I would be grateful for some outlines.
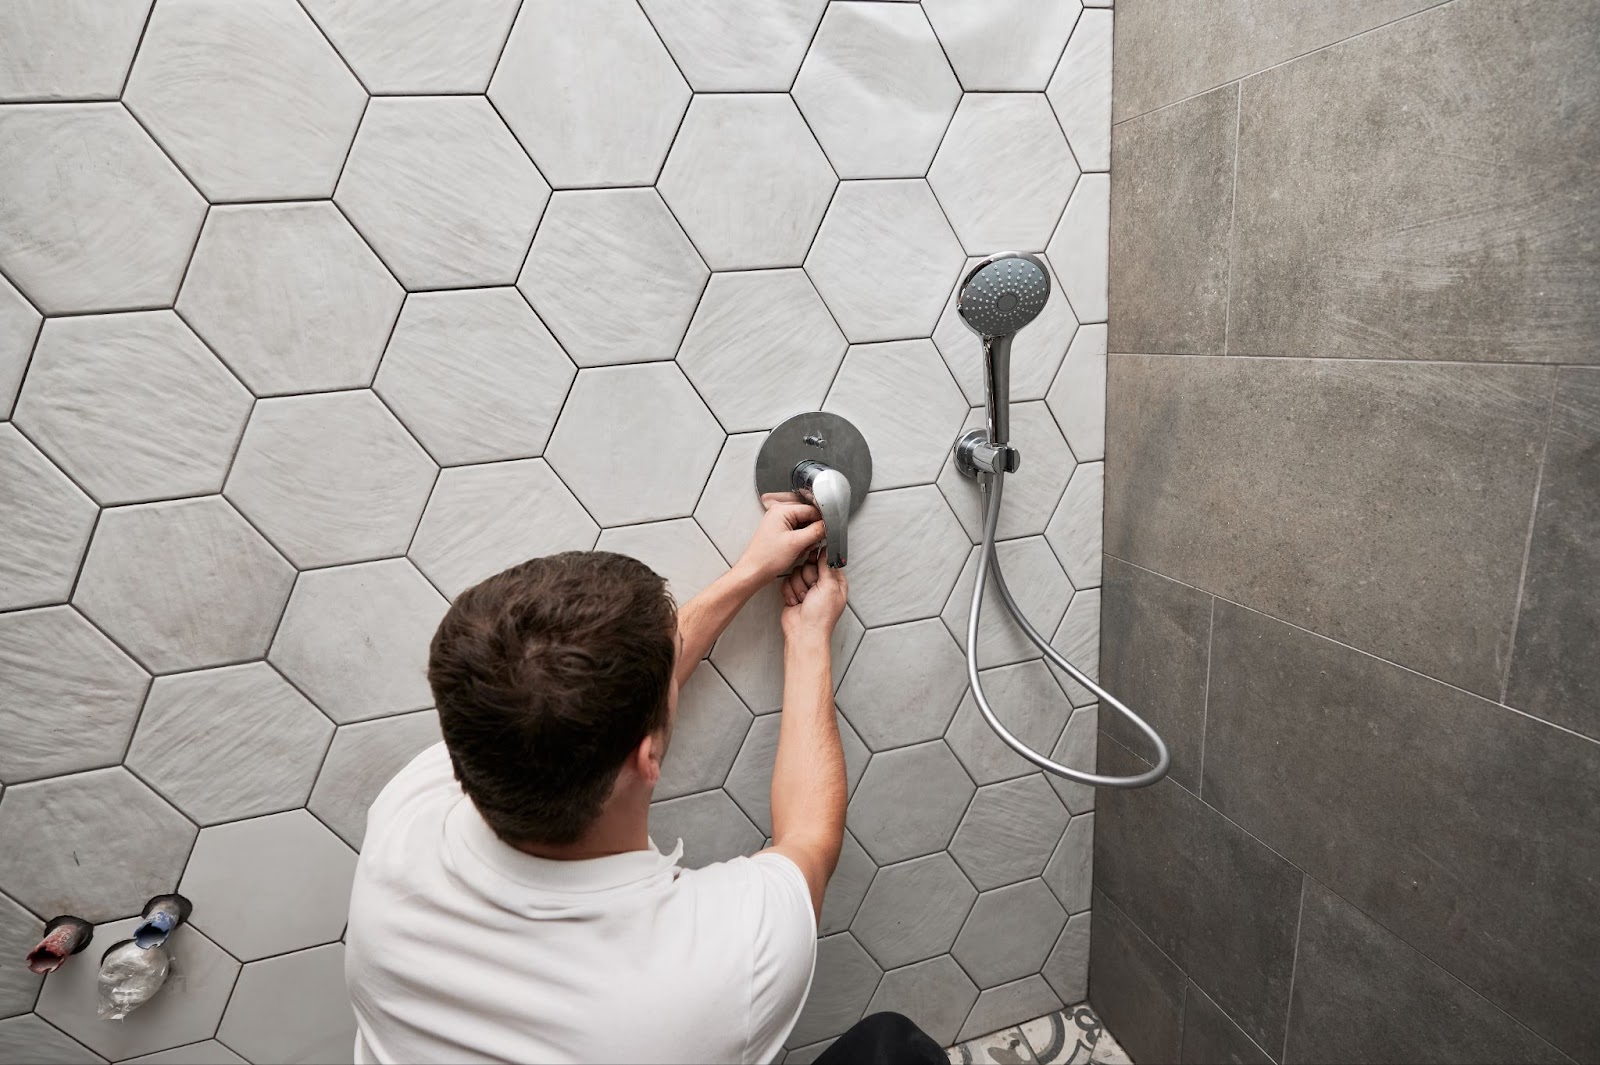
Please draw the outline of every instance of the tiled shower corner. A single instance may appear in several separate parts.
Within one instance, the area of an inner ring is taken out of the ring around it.
[[[1057,296],[1014,351],[1015,434],[1026,460],[1009,493],[999,554],[1032,622],[1091,674],[1098,660],[1112,12],[1072,0],[742,3],[734,0],[13,0],[0,10],[0,854],[0,1061],[348,1061],[353,1027],[341,981],[344,909],[367,804],[391,773],[438,735],[422,670],[428,637],[451,596],[496,569],[536,554],[597,547],[638,555],[688,598],[728,566],[756,522],[752,460],[766,430],[789,414],[819,407],[849,416],[872,444],[877,480],[852,529],[851,608],[836,636],[836,677],[852,794],[844,855],[826,902],[813,996],[790,1041],[799,1061],[870,1010],[901,1010],[946,1045],[1042,1017],[1086,997],[1093,799],[1089,791],[1045,780],[984,730],[964,692],[961,619],[978,530],[976,493],[948,465],[949,444],[982,404],[978,344],[953,315],[955,281],[975,257],[1005,249],[1044,254]],[[688,685],[651,832],[698,865],[760,848],[782,685],[777,594],[753,600]],[[1092,765],[1096,707],[1088,693],[1047,668],[991,611],[979,646],[1010,728],[1059,759]],[[171,940],[178,971],[160,997],[119,1025],[94,1019],[93,962],[153,894],[177,889],[195,900],[194,919]],[[96,922],[95,947],[46,981],[20,966],[44,920],[61,912]]]

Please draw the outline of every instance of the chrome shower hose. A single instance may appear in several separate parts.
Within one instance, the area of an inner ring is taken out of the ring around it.
[[[995,541],[1004,477],[1003,473],[979,474],[979,487],[985,498],[983,537],[976,573],[966,636],[966,659],[969,685],[983,717],[1003,742],[1018,754],[1044,771],[1072,781],[1096,787],[1137,788],[1154,784],[1167,774],[1170,764],[1170,751],[1155,729],[1060,654],[1027,620],[1008,588],[996,556]],[[1005,727],[989,704],[981,686],[977,648],[981,607],[991,570],[1003,603],[1029,640],[1053,663],[1098,697],[1101,703],[1125,717],[1151,740],[1157,755],[1154,766],[1145,772],[1128,776],[1107,776],[1075,769],[1058,763],[1028,747]]]

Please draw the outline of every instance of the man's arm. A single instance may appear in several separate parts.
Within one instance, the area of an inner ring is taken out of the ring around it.
[[[816,508],[787,496],[768,495],[762,500],[767,512],[737,564],[680,608],[678,625],[683,644],[677,661],[676,680],[682,685],[740,609],[763,586],[789,572],[803,555],[823,539],[825,532]]]
[[[785,585],[786,608],[782,617],[785,639],[785,681],[780,731],[771,784],[772,851],[785,855],[799,867],[809,886],[814,908],[820,917],[826,885],[838,863],[848,803],[845,764],[836,721],[831,674],[831,634],[845,606],[847,587],[842,571],[811,563],[802,567]]]

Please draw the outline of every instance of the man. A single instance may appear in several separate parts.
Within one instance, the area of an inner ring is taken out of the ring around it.
[[[743,556],[729,572],[676,611],[662,579],[636,560],[604,552],[574,552],[529,561],[490,578],[458,596],[433,637],[428,668],[445,742],[421,754],[386,786],[372,806],[352,894],[346,976],[358,1023],[357,1062],[762,1062],[776,1059],[805,1002],[815,958],[816,920],[839,854],[846,811],[845,771],[831,691],[830,638],[847,599],[844,574],[808,560],[826,532],[814,507],[769,496],[767,513]],[[679,689],[751,594],[783,578],[784,699],[771,788],[772,847],[752,856],[688,871],[655,849],[647,835],[649,802],[668,752]],[[943,1061],[939,1047],[902,1017],[885,1013],[864,1021],[827,1052],[839,1060]]]

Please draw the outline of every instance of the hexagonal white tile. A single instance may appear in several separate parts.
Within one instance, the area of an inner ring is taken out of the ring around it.
[[[640,8],[627,0],[595,0],[577,5],[550,0],[525,0],[488,90],[489,96],[545,175],[559,188],[650,184],[656,179],[690,97],[690,90]]]
[[[1110,179],[1108,173],[1085,174],[1079,181],[1054,233],[1050,238],[1046,253],[1078,320],[1087,323],[1105,322],[1108,314],[1108,275]]]
[[[971,545],[936,487],[922,486],[871,493],[859,512],[851,518],[850,539],[855,556],[850,567],[851,603],[865,625],[874,626],[933,617],[942,609]]]
[[[938,621],[927,620],[872,630],[866,634],[838,691],[838,706],[872,750],[883,750],[939,738],[944,734],[965,687],[964,663],[959,649]]]
[[[179,313],[258,396],[362,387],[370,383],[405,296],[402,288],[331,202],[245,205],[215,208],[208,215],[177,305]]]
[[[1044,402],[1011,403],[1011,442],[1022,454],[1021,470],[1006,477],[996,537],[1001,540],[1044,534],[1076,466],[1074,458]],[[974,544],[981,539],[984,501],[975,480],[960,473],[948,456],[937,484]],[[963,429],[982,426],[985,416],[983,408],[974,408]]]
[[[266,399],[255,405],[224,492],[298,567],[314,567],[399,555],[406,552],[438,470],[427,454],[369,390]]]
[[[172,311],[161,310],[50,320],[45,324],[15,410],[15,423],[104,505],[218,492],[252,404],[248,391],[227,371]]]
[[[764,833],[770,834],[772,828],[770,799],[771,781],[781,725],[781,715],[773,714],[758,717],[748,732],[728,774],[725,789],[755,825]],[[835,716],[845,763],[847,792],[854,790],[866,768],[871,754],[841,714]]]
[[[614,189],[559,192],[553,195],[517,284],[580,367],[673,359],[710,272],[654,189]]]
[[[826,5],[826,0],[775,0],[757,5],[736,0],[710,0],[689,4],[658,0],[641,0],[643,9],[696,92],[770,91],[781,92],[789,89]]]
[[[849,339],[855,343],[930,336],[941,307],[940,295],[953,282],[964,256],[925,180],[919,179],[844,181],[833,199],[805,262],[806,270]]]
[[[1048,404],[1078,461],[1085,462],[1104,459],[1105,447],[1106,358],[1106,324],[1092,324],[1079,328],[1048,394]]]
[[[955,0],[928,0],[922,5],[966,90],[1043,90],[1049,81],[1081,11],[1081,0],[1004,0],[978,5]]]
[[[693,513],[696,520],[731,566],[740,557],[754,534],[764,513],[754,482],[755,461],[767,433],[729,435]]]
[[[0,611],[66,601],[98,512],[96,505],[10,423],[0,423],[0,482],[7,486],[7,505],[0,509],[0,543],[7,545],[0,557]]]
[[[317,766],[327,748],[334,727],[316,708],[264,662],[158,678],[152,688],[124,763],[198,823],[205,825],[289,809],[302,805],[311,792]]]
[[[842,1033],[862,1017],[867,1004],[882,978],[882,970],[847,932],[821,939],[817,944],[816,962],[810,993],[787,1042],[791,1046],[802,1046]]]
[[[1044,664],[1037,660],[1014,665],[985,670],[980,675],[986,698],[1001,721],[1013,735],[1040,753],[1049,753],[1074,711]],[[1002,742],[979,712],[971,692],[965,693],[945,739],[970,775],[977,783],[988,785],[1032,772],[1034,767]]]
[[[0,10],[0,101],[115,99],[121,90],[152,0],[43,0],[9,3]]]
[[[332,944],[244,965],[216,1036],[220,1041],[252,1061],[344,1061],[350,1057],[357,1031],[344,979],[344,944]],[[285,1017],[294,1017],[294,1024],[284,1024]]]
[[[478,581],[528,559],[562,551],[592,549],[599,530],[582,507],[543,460],[535,459],[448,469],[442,472],[409,553],[410,558],[435,585],[452,598]]]
[[[92,949],[75,962],[63,967],[46,981],[36,1009],[38,1014],[106,1058],[118,1061],[207,1039],[215,1033],[241,965],[194,927],[183,925],[172,932],[165,947],[174,960],[174,972],[157,996],[118,1023],[107,1023],[96,1017],[98,956],[112,945],[130,938],[142,919],[136,917],[95,927]]]
[[[0,1021],[0,1059],[31,1065],[102,1065],[106,1060],[32,1013]]]
[[[207,209],[206,202],[119,104],[13,105],[0,110],[0,171],[8,175],[6,196],[0,200],[0,230],[9,236],[0,246],[0,266],[39,309],[51,314],[171,305]]]
[[[0,614],[0,731],[8,739],[0,755],[0,780],[11,783],[109,765],[120,761],[149,684],[149,676],[77,613],[66,606]]]
[[[448,465],[538,456],[547,441],[576,370],[557,343],[517,291],[508,287],[455,292],[415,293],[407,298],[373,387],[436,461]]]
[[[872,450],[874,489],[884,489],[934,482],[967,414],[966,403],[930,340],[910,340],[851,346],[821,408],[847,418],[862,432]]]
[[[941,955],[886,973],[867,1009],[867,1013],[898,1012],[910,1018],[943,1047],[954,1043],[961,1023],[978,997],[978,990],[950,956]]]
[[[849,807],[849,824],[860,842],[880,865],[897,862],[946,848],[976,787],[946,745],[938,740],[874,755]]]
[[[713,271],[801,265],[836,185],[836,176],[791,99],[785,94],[696,95],[690,107],[656,186]]]
[[[1093,823],[1095,818],[1092,812],[1072,819],[1045,868],[1043,879],[1069,913],[1081,913],[1090,909],[1092,890]]]
[[[237,957],[247,961],[338,940],[345,926],[350,891],[357,855],[304,809],[208,827],[200,833],[178,891],[194,902],[193,924]]]
[[[1043,94],[966,94],[962,100],[927,177],[967,252],[982,256],[1003,248],[1037,248],[1046,245],[1068,199],[1079,171],[1047,101]]]
[[[213,202],[261,199],[321,198],[330,195],[367,100],[362,87],[295,0],[165,0],[152,13],[124,93],[124,101]]]
[[[1103,462],[1078,464],[1058,507],[1046,530],[1047,538],[1075,588],[1098,587],[1101,581],[1103,494]]]
[[[433,701],[426,674],[429,641],[449,604],[408,560],[401,558],[317,570],[300,574],[267,658],[336,722],[343,723],[429,707]]]
[[[1051,642],[1053,647],[1091,679],[1098,681],[1099,647],[1099,624],[1101,604],[1101,589],[1093,588],[1076,592]],[[1075,706],[1083,706],[1095,701],[1096,697],[1085,688],[1063,673],[1055,672],[1055,676]]]
[[[0,949],[5,956],[17,959],[23,958],[39,942],[42,926],[41,920],[6,897],[0,894]],[[24,965],[11,964],[0,970],[0,1018],[8,1018],[27,1013],[33,1009],[43,978],[30,972]],[[0,1053],[5,1053],[4,1044],[0,1042]]]
[[[1108,171],[1110,166],[1113,16],[1111,11],[1085,11],[1078,20],[1059,64],[1048,85],[1047,96],[1065,133],[1080,168],[1085,171]]]
[[[839,4],[827,10],[791,92],[838,174],[845,178],[919,177],[925,174],[962,92],[939,44],[921,11],[910,5]]]
[[[1042,880],[1033,879],[982,893],[956,941],[951,954],[979,987],[989,988],[1038,973],[1066,920],[1066,914]]]
[[[105,510],[88,551],[72,603],[153,672],[166,673],[262,657],[289,595],[295,571],[224,499],[215,496]]]
[[[408,290],[514,284],[549,195],[548,185],[487,101],[480,97],[379,97],[368,106],[333,198]]]
[[[649,830],[652,843],[669,854],[681,839],[684,849],[680,864],[685,868],[697,868],[743,855],[751,854],[762,848],[764,837],[726,793],[719,789],[653,803],[649,812]]]
[[[11,861],[0,867],[0,889],[37,914],[75,914],[91,921],[107,921],[127,916],[151,896],[174,889],[197,831],[188,820],[122,767],[113,767],[9,787],[0,806],[0,853],[29,855],[28,862]]]
[[[677,361],[727,431],[737,432],[769,429],[789,416],[819,406],[846,350],[846,341],[804,271],[787,269],[713,275],[687,332]]]
[[[775,583],[757,592],[736,616],[713,647],[710,659],[755,714],[762,715],[781,709],[783,689],[783,637],[780,625],[780,616],[783,605],[780,587]],[[847,607],[833,633],[830,645],[832,678],[835,686],[839,684],[862,638],[863,627],[853,611]]]
[[[421,751],[441,741],[437,714],[432,709],[339,727],[326,756],[308,804],[308,810],[354,848],[360,848],[364,840],[367,810],[384,786]]]
[[[728,565],[691,517],[667,521],[625,526],[602,531],[594,549],[629,555],[640,560],[667,579],[669,591],[680,606],[698,594],[728,570]]]
[[[305,6],[369,90],[376,93],[482,93],[486,88],[518,7],[515,0],[308,0]]]
[[[1017,334],[1011,350],[1010,397],[1012,402],[1043,399],[1046,395],[1078,328],[1070,307],[1046,261],[1052,281],[1052,294],[1040,316]],[[933,339],[970,404],[980,405],[986,402],[983,363],[983,342],[960,318],[956,311],[956,297],[962,284],[958,278],[933,333]],[[968,258],[962,277],[981,260],[977,257]]]
[[[725,438],[721,428],[675,364],[645,364],[629,366],[589,368],[579,373],[545,454],[550,464],[595,518],[606,526],[690,515]]]
[[[880,869],[851,929],[855,936],[880,965],[889,970],[949,951],[978,893],[947,852],[940,852]]]
[[[751,714],[712,666],[701,664],[681,689],[669,747],[654,794],[655,799],[667,799],[721,787],[751,725]]]
[[[1095,770],[1097,758],[1097,728],[1098,704],[1092,702],[1074,710],[1051,755],[1052,759],[1065,766],[1090,772]],[[1093,787],[1073,782],[1053,775],[1048,779],[1062,801],[1074,815],[1092,811],[1095,803],[1095,791]],[[1066,680],[1061,674],[1056,673],[1057,680]]]
[[[1042,874],[1065,830],[1070,816],[1039,772],[1018,779],[979,788],[950,845],[950,854],[979,889],[987,890]]]
[[[996,553],[1007,584],[1023,613],[1044,638],[1052,636],[1072,597],[1072,588],[1050,547],[1041,536],[997,542]],[[991,569],[980,617],[979,662],[985,668],[1041,657],[1041,652],[1030,642],[1004,605]],[[945,625],[964,653],[979,548],[974,547],[941,615]]]
[[[829,880],[818,924],[818,935],[825,936],[846,930],[852,922],[877,872],[877,866],[847,830],[844,834],[839,861],[833,875]]]
[[[7,280],[0,276],[0,419],[9,418],[42,321],[41,316]]]

